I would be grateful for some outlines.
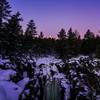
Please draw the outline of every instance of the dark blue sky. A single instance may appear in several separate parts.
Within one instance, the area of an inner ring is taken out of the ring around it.
[[[97,34],[100,29],[100,0],[11,0],[10,3],[14,12],[19,11],[20,11],[24,20],[23,25],[25,27],[27,26],[25,25],[30,19],[34,19],[35,22],[37,27],[38,32],[43,31],[47,37],[49,35],[56,36],[57,32],[62,28],[65,28],[67,32],[67,30],[71,27],[73,28],[73,30],[77,29],[80,33],[82,36],[86,31],[87,29],[91,29],[91,31],[95,32]]]

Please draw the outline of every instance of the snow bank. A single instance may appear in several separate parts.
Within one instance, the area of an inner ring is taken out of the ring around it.
[[[0,57],[0,65],[3,65],[10,62],[10,60],[6,59],[1,59]]]
[[[59,63],[63,61],[60,59],[56,59],[56,58],[52,56],[48,56],[46,57],[41,57],[36,60],[36,65],[38,66],[42,64],[49,65],[53,63],[56,64],[54,63]]]
[[[1,81],[5,80],[3,81],[7,80],[5,81],[10,80],[11,75],[12,76],[15,76],[16,74],[17,73],[13,70],[0,70],[0,81],[3,80]]]
[[[0,81],[0,100],[18,100],[20,94],[22,90],[22,88],[12,82],[4,81]]]
[[[24,79],[20,81],[17,83],[19,87],[20,86],[23,90],[25,86],[29,81],[29,78],[24,78]]]

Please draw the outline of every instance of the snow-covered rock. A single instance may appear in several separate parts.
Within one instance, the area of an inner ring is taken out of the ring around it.
[[[3,80],[5,81],[6,79],[6,81],[9,80],[10,80],[11,76],[15,76],[16,74],[17,73],[13,70],[10,69],[6,70],[0,70],[0,81]]]
[[[20,86],[23,90],[25,86],[29,81],[29,78],[24,78],[24,79],[20,81],[17,83],[19,87]]]
[[[20,94],[22,90],[22,88],[12,82],[4,81],[0,81],[0,100],[18,100]]]
[[[63,61],[60,59],[56,59],[56,58],[52,56],[48,56],[46,57],[41,57],[36,60],[36,65],[38,66],[42,64],[48,65],[54,63],[59,63]]]

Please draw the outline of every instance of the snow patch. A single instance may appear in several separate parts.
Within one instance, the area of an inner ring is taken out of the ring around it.
[[[5,81],[10,80],[11,76],[15,76],[16,74],[17,73],[13,70],[0,70],[0,81],[3,80],[7,80]]]

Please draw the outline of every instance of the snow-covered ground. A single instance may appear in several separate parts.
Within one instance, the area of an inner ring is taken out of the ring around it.
[[[15,76],[16,74],[16,72],[14,70],[10,69],[6,70],[0,70],[0,81],[7,81],[8,80],[9,81],[11,76]]]
[[[41,92],[45,91],[47,85],[50,81],[53,85],[52,81],[55,80],[57,81],[59,86],[58,87],[59,91],[61,91],[64,97],[62,98],[65,100],[71,99],[74,100],[82,100],[79,98],[83,98],[91,100],[100,100],[100,60],[95,58],[91,58],[87,56],[80,56],[75,58],[75,57],[66,60],[66,63],[65,63],[60,59],[53,57],[55,56],[38,57],[38,58],[27,56],[23,56],[25,57],[20,57],[15,61],[11,62],[10,59],[2,59],[4,58],[0,57],[0,100],[18,100],[20,96],[22,100],[25,98],[27,98],[26,100],[34,99],[35,100],[41,100],[41,95],[45,95]],[[55,86],[54,89],[56,89]],[[42,91],[41,89],[42,87]],[[63,89],[63,93],[62,91]]]
[[[0,100],[19,100],[18,99],[18,98],[22,90],[22,88],[12,82],[6,81],[0,81],[0,97],[1,95]],[[2,98],[3,99],[1,99],[1,98]]]

